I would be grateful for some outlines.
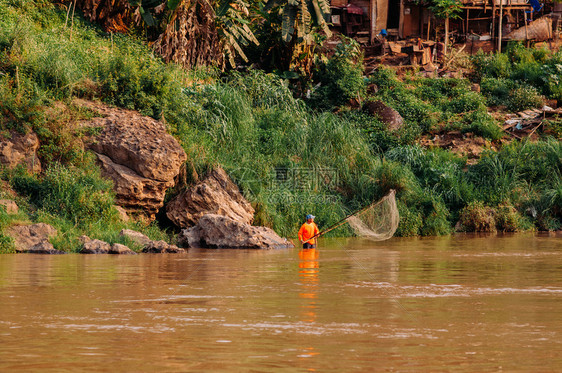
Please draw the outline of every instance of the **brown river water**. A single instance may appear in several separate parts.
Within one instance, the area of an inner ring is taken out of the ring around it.
[[[136,256],[82,255],[43,256],[26,254],[0,255],[0,372],[361,372],[384,371],[549,372],[562,371],[562,242],[560,236],[527,234],[507,236],[460,236],[420,239],[392,239],[381,243],[355,239],[323,239],[317,252],[297,250],[267,251],[198,250],[182,255],[145,254]]]

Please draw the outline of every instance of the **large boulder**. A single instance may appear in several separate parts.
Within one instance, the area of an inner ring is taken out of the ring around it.
[[[49,237],[55,236],[57,232],[55,228],[48,224],[42,223],[27,225],[18,225],[10,227],[7,232],[10,236],[14,238],[14,244],[17,252],[33,252],[54,251],[50,253],[56,253],[48,241]]]
[[[397,111],[383,103],[382,101],[379,100],[375,101],[366,102],[363,106],[363,110],[373,116],[377,118],[387,125],[388,129],[394,131],[399,129],[403,126],[404,122],[403,118]]]
[[[90,139],[88,147],[96,153],[102,169],[102,175],[114,181],[117,203],[129,212],[146,215],[151,221],[162,206],[165,195],[167,189],[175,185],[175,179],[187,158],[186,154],[175,138],[167,133],[164,123],[142,115],[134,111],[103,107],[94,103],[80,103],[98,112],[105,117],[92,118],[82,126],[101,128],[101,132],[94,138]]]
[[[207,214],[199,219],[197,225],[188,229],[183,229],[178,238],[178,245],[196,248],[225,248],[248,249],[283,249],[295,247],[288,239],[279,237],[271,228],[252,226],[224,216],[213,214]]]
[[[37,136],[34,132],[30,132],[25,135],[15,131],[12,131],[8,137],[0,136],[0,165],[5,167],[11,169],[19,165],[26,167],[28,171],[36,173],[41,171],[41,164],[37,156],[37,150],[39,147],[39,141]]]
[[[116,202],[128,212],[138,215],[146,216],[149,220],[153,220],[155,215],[163,204],[166,190],[174,185],[173,180],[165,182],[146,178],[138,175],[135,171],[125,166],[115,163],[108,157],[104,155],[96,153],[97,157],[102,169],[102,175],[113,180],[116,197]]]
[[[166,205],[166,215],[173,223],[179,227],[184,228],[190,227],[198,223],[199,219],[205,215],[210,214],[215,214],[225,216],[242,223],[251,224],[253,220],[254,210],[250,203],[244,198],[239,189],[232,181],[222,168],[217,168],[210,173],[205,179],[180,193]]]

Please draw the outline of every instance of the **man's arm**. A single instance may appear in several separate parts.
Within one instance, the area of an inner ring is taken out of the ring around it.
[[[303,243],[303,238],[304,228],[304,224],[300,229],[298,233],[298,238],[301,243]]]

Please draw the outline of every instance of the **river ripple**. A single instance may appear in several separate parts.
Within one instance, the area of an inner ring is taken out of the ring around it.
[[[70,371],[122,372],[272,372],[466,371],[471,372],[504,371],[562,371],[562,246],[557,235],[522,234],[501,236],[458,236],[442,238],[398,239],[375,243],[356,239],[332,239],[321,241],[318,252],[293,250],[267,251],[193,250],[184,255],[141,255],[137,256],[79,255],[49,256],[23,255],[0,255],[0,372]]]

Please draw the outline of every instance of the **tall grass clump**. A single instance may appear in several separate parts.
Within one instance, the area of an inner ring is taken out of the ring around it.
[[[23,171],[16,172],[11,179],[12,187],[20,194],[29,198],[30,203],[47,213],[58,215],[76,225],[83,225],[98,221],[116,219],[116,214],[112,207],[114,200],[111,181],[101,178],[99,171],[89,156],[83,167],[66,166],[56,163],[51,164],[42,176],[31,175]]]
[[[473,183],[478,186],[477,191],[480,200],[492,204],[498,204],[506,201],[510,202],[518,200],[518,193],[522,184],[521,176],[518,164],[518,160],[513,158],[519,155],[515,152],[509,152],[505,151],[500,153],[489,151],[484,154],[478,163],[469,169],[468,176]]]
[[[463,206],[473,198],[474,189],[463,170],[466,165],[466,160],[446,151],[438,149],[430,150],[425,150],[417,145],[409,146],[397,147],[388,151],[386,154],[387,158],[401,163],[409,167],[413,172],[422,188],[432,191],[432,194],[440,197],[446,204],[451,209],[455,210]]]

